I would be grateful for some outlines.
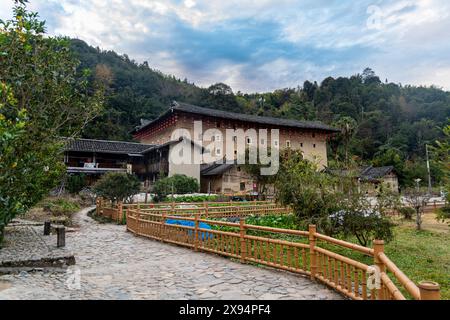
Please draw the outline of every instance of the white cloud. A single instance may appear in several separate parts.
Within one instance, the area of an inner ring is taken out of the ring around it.
[[[434,84],[450,89],[450,44],[448,31],[450,27],[450,2],[437,0],[365,0],[354,2],[315,0],[251,0],[247,1],[235,0],[186,0],[182,1],[142,0],[31,0],[30,8],[38,11],[47,22],[49,33],[66,35],[82,39],[92,45],[126,54],[138,61],[148,60],[151,66],[162,71],[206,86],[215,82],[227,82],[237,91],[271,90],[280,87],[295,86],[307,79],[320,80],[327,76],[349,75],[370,65],[381,77],[397,82],[419,84]],[[179,35],[178,25],[203,33],[216,31],[216,42],[223,42],[222,46],[215,44],[210,50],[224,50],[224,54],[203,54],[205,68],[194,67],[185,60],[188,55],[197,55],[196,48],[206,53],[210,44],[202,38],[187,39],[176,42],[182,36],[188,37],[196,34]],[[250,50],[243,58],[233,59],[234,52],[227,52],[227,43],[252,41],[252,36],[262,40],[253,46],[243,46],[243,50]],[[265,34],[268,30],[256,30],[254,35],[244,28],[255,22],[268,22],[279,29],[276,41]],[[370,17],[366,9],[371,5],[377,6],[381,15],[379,28],[368,28],[367,22]],[[12,1],[0,0],[0,18],[9,18]],[[229,33],[234,32],[235,37],[221,36],[221,30]],[[192,51],[184,56],[176,53]],[[265,57],[266,51],[273,54]]]

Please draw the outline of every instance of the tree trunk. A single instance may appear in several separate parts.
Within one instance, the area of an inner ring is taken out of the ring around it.
[[[422,224],[421,217],[420,208],[417,208],[416,211],[416,228],[417,230],[421,230],[421,222]]]

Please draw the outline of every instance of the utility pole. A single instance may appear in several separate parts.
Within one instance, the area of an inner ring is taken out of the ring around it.
[[[426,160],[427,164],[428,180],[428,194],[431,195],[432,188],[431,181],[430,167],[429,158],[428,146],[429,145],[425,144],[426,150]]]

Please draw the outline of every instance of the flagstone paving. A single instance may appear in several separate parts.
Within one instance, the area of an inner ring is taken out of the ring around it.
[[[0,299],[247,299],[251,300],[256,299],[343,299],[341,295],[321,284],[312,281],[306,277],[282,271],[242,264],[225,258],[139,237],[125,231],[125,227],[112,224],[100,224],[88,217],[86,208],[74,217],[80,228],[75,232],[68,233],[66,240],[67,249],[74,253],[77,264],[66,269],[50,270],[45,269],[0,276]]]

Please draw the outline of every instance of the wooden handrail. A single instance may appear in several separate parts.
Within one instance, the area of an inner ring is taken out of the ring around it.
[[[356,244],[351,243],[341,240],[327,236],[323,234],[318,233],[314,233],[317,238],[333,244],[348,248],[354,250],[361,252],[368,255],[373,256],[374,252],[375,251],[371,248],[364,247]]]
[[[410,280],[392,261],[387,257],[385,253],[379,253],[378,257],[384,264],[389,272],[391,272],[396,278],[404,287],[411,295],[414,299],[420,300],[421,299],[420,295],[420,291],[413,281]]]
[[[382,272],[380,276],[381,276],[381,279],[390,292],[394,297],[397,300],[406,300],[406,299],[400,291],[395,285],[385,272]]]
[[[369,266],[365,264],[351,259],[328,250],[320,247],[315,247],[315,251],[316,251],[334,259],[338,260],[353,266],[357,268],[367,272]]]
[[[257,230],[271,232],[276,233],[280,233],[296,235],[303,236],[308,236],[308,232],[307,231],[299,230],[288,229],[276,228],[264,226],[245,224],[245,227],[250,230]]]

